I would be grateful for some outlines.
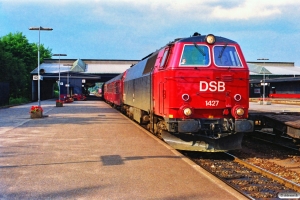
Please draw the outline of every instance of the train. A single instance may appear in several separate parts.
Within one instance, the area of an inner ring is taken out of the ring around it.
[[[202,35],[196,32],[188,37],[175,39],[159,49],[151,53],[122,73],[103,84],[103,97],[105,101],[154,134],[176,149],[190,151],[219,152],[242,148],[241,144],[244,133],[253,132],[253,121],[248,120],[249,98],[249,70],[241,49],[238,43],[230,39],[212,34]]]

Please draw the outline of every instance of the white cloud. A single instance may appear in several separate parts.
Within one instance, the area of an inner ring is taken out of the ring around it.
[[[150,1],[146,0],[69,0],[46,0],[42,1],[38,0],[13,0],[15,1],[7,0],[0,0],[0,4],[2,1],[2,6],[12,7],[16,6],[33,4],[43,6],[51,5],[51,7],[57,6],[66,9],[71,9],[76,4],[81,5],[83,10],[89,10],[98,17],[109,17],[113,20],[111,22],[118,21],[117,17],[127,17],[124,13],[128,10],[141,13],[141,17],[148,18],[146,17],[169,18],[175,20],[179,18],[203,20],[209,19],[234,20],[241,20],[262,19],[284,14],[285,9],[288,8],[292,11],[300,6],[300,1],[294,0],[232,0],[228,1],[218,0],[201,0],[203,1],[195,0],[154,0]]]
[[[222,6],[218,6],[213,9],[212,13],[212,17],[225,20],[247,20],[253,18],[262,18],[276,15],[277,14],[281,14],[281,10],[279,8],[273,7],[269,7],[262,5],[256,5],[252,3],[246,2],[245,3],[236,7],[230,8],[223,8]]]
[[[206,22],[211,19],[216,19],[224,21],[232,21],[237,20],[242,21],[267,19],[299,12],[300,1],[290,0],[233,0],[229,1],[217,0],[206,1],[192,0],[156,0],[148,1],[142,0],[138,1],[134,0],[95,0],[91,5],[90,3],[92,13],[89,13],[100,20],[105,20],[109,19],[108,23],[113,24],[123,23],[125,20],[129,25],[136,21],[151,24],[151,20],[167,21],[165,23],[172,23],[190,21]]]
[[[284,14],[284,10],[288,8],[291,12],[293,12],[293,8],[300,6],[300,2],[291,0],[282,1],[280,0],[271,0],[273,1],[265,0],[246,0],[241,2],[235,6],[227,8],[226,8],[221,5],[214,7],[212,13],[212,17],[225,20],[242,20],[261,19],[273,17]]]

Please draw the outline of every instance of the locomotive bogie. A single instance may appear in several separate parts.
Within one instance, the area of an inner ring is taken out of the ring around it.
[[[135,107],[129,107],[126,113],[127,113],[127,115],[135,121],[142,125],[147,125],[149,123],[150,119],[149,114],[146,112]]]

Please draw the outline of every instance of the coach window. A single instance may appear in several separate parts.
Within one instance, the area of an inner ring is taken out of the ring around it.
[[[231,67],[242,67],[242,65],[239,57],[235,47],[233,46],[227,46],[226,44],[223,46],[215,46],[213,51],[214,53],[214,61],[217,66],[224,67],[222,66],[226,67],[230,66]]]
[[[195,43],[190,45],[185,45],[183,49],[182,55],[181,57],[179,66],[185,67],[194,66],[208,66],[209,62],[210,64],[210,59],[208,49],[208,47],[204,45],[199,45]]]

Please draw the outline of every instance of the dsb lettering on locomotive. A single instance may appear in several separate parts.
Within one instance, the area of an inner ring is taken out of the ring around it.
[[[200,81],[200,91],[208,91],[208,90],[212,92],[224,92],[225,90],[225,82],[219,81],[214,81],[208,82],[204,81]]]

